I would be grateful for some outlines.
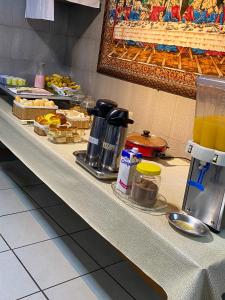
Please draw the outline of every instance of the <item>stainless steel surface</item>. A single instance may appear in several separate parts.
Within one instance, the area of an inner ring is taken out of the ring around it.
[[[23,98],[32,99],[37,99],[46,98],[50,100],[56,100],[71,101],[72,99],[72,97],[68,96],[52,95],[44,96],[40,96],[28,94],[23,94],[22,96]],[[3,91],[8,95],[12,96],[13,98],[18,94],[16,94],[9,90],[7,86],[0,84],[0,89]]]
[[[102,171],[89,165],[86,161],[86,151],[78,151],[73,153],[76,158],[76,162],[95,177],[101,180],[116,180],[117,178],[118,173],[116,172],[112,172]]]
[[[98,167],[99,160],[102,148],[102,142],[104,137],[106,125],[106,119],[104,118],[95,116],[93,121],[91,130],[88,144],[87,149],[86,161],[89,165],[94,167]]]
[[[104,170],[107,170],[113,172],[118,171],[119,165],[119,161],[121,152],[124,145],[127,131],[127,128],[122,126],[118,127],[113,125],[107,125],[105,136],[102,147],[101,157],[100,160],[100,168]]]
[[[205,176],[203,182],[205,188],[203,192],[194,187],[190,186],[187,183],[182,209],[192,216],[200,220],[215,230],[220,231],[224,227],[225,219],[224,211],[225,195],[225,168],[211,164],[210,163],[210,167]],[[198,177],[200,161],[196,159],[192,158],[191,166],[189,171],[188,180],[194,180]]]
[[[181,231],[194,236],[206,236],[210,231],[208,227],[203,223],[199,220],[189,215],[184,214],[175,212],[172,212],[167,215],[168,221],[169,223],[179,230],[181,230]],[[181,226],[181,224],[184,224],[184,226]]]

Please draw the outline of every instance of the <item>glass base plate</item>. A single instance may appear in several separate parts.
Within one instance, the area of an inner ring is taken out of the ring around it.
[[[166,199],[163,195],[159,194],[158,193],[157,200],[154,206],[150,207],[145,207],[140,205],[133,201],[133,200],[130,195],[126,195],[116,188],[116,182],[113,182],[111,185],[113,191],[116,197],[122,201],[129,206],[142,211],[157,214],[164,214],[166,213],[167,203]]]

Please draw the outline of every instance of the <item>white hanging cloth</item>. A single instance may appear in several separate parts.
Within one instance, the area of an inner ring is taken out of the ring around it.
[[[25,16],[26,18],[39,19],[43,19],[47,20],[54,21],[54,0],[26,0],[26,9]]]
[[[95,8],[99,8],[100,6],[100,0],[66,0],[66,1],[79,4],[82,5],[89,6]]]

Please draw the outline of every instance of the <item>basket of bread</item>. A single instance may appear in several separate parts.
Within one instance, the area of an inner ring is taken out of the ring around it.
[[[82,130],[78,129],[78,128],[71,125],[67,120],[64,114],[56,113],[58,114],[48,114],[36,117],[35,119],[34,126],[34,132],[42,136],[48,136],[48,140],[53,143],[58,144],[75,143],[83,141],[82,136]]]
[[[91,120],[90,116],[85,116],[85,114],[81,112],[71,109],[69,110],[58,110],[57,112],[61,114],[64,114],[67,120],[71,125],[73,127],[75,127],[79,129],[88,129],[90,128],[90,124]]]
[[[44,115],[38,116],[36,117],[34,123],[34,132],[41,136],[47,136],[48,131],[50,126],[55,127],[60,126],[65,124],[69,126],[71,125],[67,123],[66,117],[62,114],[57,114],[49,113]]]
[[[76,143],[83,142],[83,139],[78,129],[74,127],[70,126],[60,125],[62,126],[54,127],[50,126],[49,129],[47,136],[49,141],[56,144],[61,144]]]
[[[13,105],[13,114],[18,118],[22,120],[33,120],[38,116],[43,115],[48,113],[52,113],[54,114],[58,108],[55,104],[54,102],[44,98],[42,99],[29,100],[24,98],[19,97],[21,96],[16,96]]]

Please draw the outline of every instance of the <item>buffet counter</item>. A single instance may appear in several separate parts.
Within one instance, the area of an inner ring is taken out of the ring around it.
[[[98,181],[75,163],[75,159],[72,153],[77,150],[85,149],[87,144],[59,145],[50,143],[46,137],[41,137],[35,134],[32,126],[22,125],[18,119],[12,115],[11,106],[2,100],[0,104],[0,140],[29,168],[71,207],[75,211],[97,231],[145,273],[159,284],[165,291],[170,299],[178,300],[221,299],[221,295],[225,292],[224,276],[225,272],[225,231],[218,235],[214,234],[204,238],[194,238],[180,234],[169,225],[165,215],[155,215],[136,210],[126,205],[114,196],[110,184]],[[181,208],[186,180],[189,166],[185,161],[178,159],[160,163],[162,168],[162,182],[160,191],[171,205]]]

